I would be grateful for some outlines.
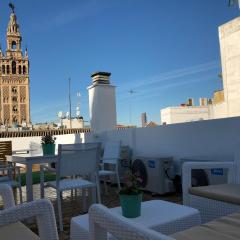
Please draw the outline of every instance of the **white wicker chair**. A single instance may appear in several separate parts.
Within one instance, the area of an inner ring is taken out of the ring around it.
[[[119,215],[110,212],[108,208],[100,204],[93,204],[89,210],[89,216],[90,238],[92,240],[108,240],[108,234],[110,234],[115,238],[113,239],[130,240],[173,240],[173,238],[167,236],[145,227],[139,224],[133,222]]]
[[[208,198],[191,194],[189,193],[189,189],[192,185],[191,180],[192,169],[206,169],[219,168],[228,169],[227,173],[228,175],[228,183],[236,183],[236,164],[233,162],[187,162],[183,164],[182,175],[183,202],[183,204],[197,209],[199,210],[201,215],[202,223],[208,222],[217,218],[230,214],[234,212],[240,211],[240,205],[229,203]]]
[[[20,203],[22,203],[22,195],[21,180],[20,171],[20,167],[16,166],[7,165],[5,166],[0,166],[0,184],[6,184],[12,187],[13,188],[18,188],[19,191]],[[14,171],[16,175],[16,178],[13,177]]]
[[[106,178],[112,176],[116,176],[118,187],[119,191],[121,187],[120,183],[118,163],[120,158],[121,141],[112,141],[110,142],[106,142],[104,146],[104,154],[101,163],[101,170],[99,171],[99,175],[100,179],[103,179],[104,183],[105,193],[108,194],[106,182]],[[106,169],[106,165],[110,165],[108,166],[114,169],[112,170]]]
[[[62,217],[61,200],[62,192],[67,190],[80,189],[84,190],[88,189],[92,189],[93,201],[96,202],[96,196],[100,204],[101,200],[99,187],[98,166],[100,159],[100,147],[97,145],[93,146],[88,144],[63,144],[65,145],[58,144],[58,152],[59,158],[56,164],[56,169],[50,168],[46,166],[41,166],[41,198],[44,198],[44,171],[50,171],[56,173],[56,181],[47,182],[46,186],[56,189],[57,193],[58,214],[59,218],[59,223],[60,231],[63,231]]]
[[[4,210],[0,210],[0,238],[5,240],[16,239],[22,240],[29,239],[38,239],[40,238],[19,221],[26,220],[26,219],[36,217],[39,234],[41,240],[58,240],[58,236],[54,212],[51,202],[47,200],[37,200],[32,202],[26,203],[16,206],[15,205],[12,190],[10,186],[5,184],[0,184],[0,194],[2,197],[4,205]]]

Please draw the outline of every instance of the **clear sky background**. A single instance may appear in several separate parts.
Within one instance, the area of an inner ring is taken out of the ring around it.
[[[81,113],[85,119],[89,121],[88,106],[88,93],[86,88],[91,84],[91,73],[98,71],[108,71],[112,73],[111,83],[117,86],[117,117],[120,124],[140,124],[140,116],[142,112],[147,112],[148,120],[160,123],[160,109],[185,102],[187,98],[194,97],[197,103],[199,97],[212,97],[213,91],[222,88],[221,80],[217,77],[221,69],[218,35],[218,26],[238,16],[240,12],[237,7],[228,7],[228,0],[67,0],[15,0],[16,12],[23,39],[22,44],[23,48],[27,45],[29,51],[30,65],[31,117],[33,122],[57,121],[57,111],[68,111],[68,77],[72,79],[72,110],[74,114],[77,101],[76,91],[81,91]],[[9,0],[1,0],[0,7],[0,40],[4,51],[6,48],[5,35],[10,12],[8,5]],[[130,89],[135,90],[133,94],[128,93]],[[130,108],[132,113],[130,118]]]

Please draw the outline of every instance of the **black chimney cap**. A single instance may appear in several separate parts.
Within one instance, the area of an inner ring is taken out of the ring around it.
[[[107,76],[109,76],[107,77],[111,76],[111,73],[107,72],[96,72],[91,75],[92,78],[98,75]]]

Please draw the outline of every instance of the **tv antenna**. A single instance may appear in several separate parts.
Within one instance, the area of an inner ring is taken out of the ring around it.
[[[63,124],[63,119],[65,116],[64,112],[63,111],[59,111],[57,114],[57,115],[60,120],[60,125],[62,128]]]
[[[77,101],[76,114],[79,119],[80,116],[80,100],[81,94],[79,90],[77,93]]]
[[[132,89],[131,88],[128,92],[130,95],[129,110],[129,122],[131,126],[132,124],[132,96],[135,92],[136,94],[136,91]]]
[[[68,85],[69,89],[69,114],[70,126],[70,130],[72,127],[72,123],[71,108],[71,78],[67,79],[69,80],[69,87]]]

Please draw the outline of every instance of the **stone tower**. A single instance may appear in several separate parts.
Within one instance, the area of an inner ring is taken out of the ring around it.
[[[14,12],[14,8],[13,7],[8,25],[6,37],[7,47],[5,55],[0,47],[0,120],[1,124],[8,126],[18,124],[20,125],[24,122],[29,124],[30,120],[29,91],[29,66],[28,53],[26,48],[24,55],[22,52],[21,46],[22,38],[19,30],[19,26],[17,22],[17,18]]]

